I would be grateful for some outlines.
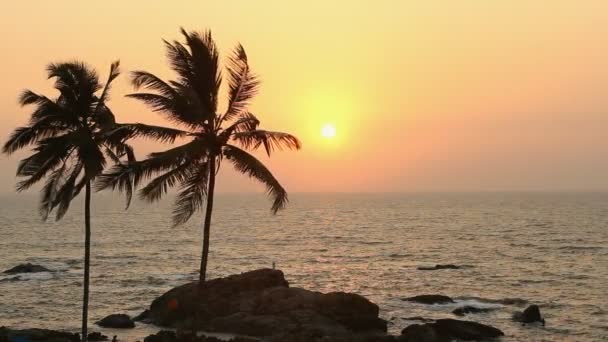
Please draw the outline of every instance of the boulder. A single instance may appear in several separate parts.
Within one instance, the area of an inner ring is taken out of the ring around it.
[[[530,323],[539,322],[544,325],[545,321],[540,312],[540,309],[538,305],[530,305],[522,312],[517,312],[513,314],[513,320],[523,323]]]
[[[4,327],[0,327],[0,341],[4,342],[23,341],[35,341],[58,342],[80,342],[80,338],[78,334],[74,334],[70,333],[45,329],[25,329],[19,330],[15,329],[11,329]]]
[[[104,341],[108,340],[108,337],[98,332],[92,332],[88,334],[87,340],[92,342],[95,341]]]
[[[502,331],[494,327],[474,322],[450,319],[440,319],[432,323],[411,325],[402,330],[402,334],[397,341],[404,342],[448,342],[453,340],[468,341],[482,341],[499,337],[505,335]]]
[[[301,332],[314,332],[323,336],[333,336],[355,332],[369,332],[373,331],[386,332],[387,323],[378,317],[379,307],[362,296],[350,293],[338,292],[324,294],[299,288],[291,288],[280,270],[262,269],[237,275],[210,280],[200,288],[196,282],[180,286],[169,291],[153,301],[149,313],[150,320],[157,325],[189,328],[193,326],[209,331],[229,332],[252,336],[268,336]]]
[[[454,303],[453,299],[447,296],[443,295],[417,295],[419,296],[415,296],[401,299],[404,301],[407,301],[430,305],[433,304],[439,304]]]
[[[467,314],[473,313],[484,313],[489,312],[495,310],[494,308],[481,308],[473,306],[470,306],[466,305],[468,306],[459,307],[453,310],[452,313],[457,316],[463,316]]]
[[[128,315],[124,314],[113,314],[108,316],[95,323],[101,327],[110,328],[120,328],[118,329],[134,328],[135,324]]]
[[[8,274],[29,273],[47,272],[51,272],[52,271],[42,266],[29,263],[25,263],[27,264],[21,264],[14,267],[10,269],[4,271],[3,273]]]
[[[452,269],[460,269],[461,267],[456,265],[450,264],[437,264],[437,265],[430,267],[422,266],[417,268],[418,270],[429,271],[433,270]]]

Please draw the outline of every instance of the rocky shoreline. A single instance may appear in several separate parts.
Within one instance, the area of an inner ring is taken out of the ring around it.
[[[498,338],[504,335],[502,331],[494,327],[466,320],[448,319],[429,320],[404,327],[400,336],[387,335],[387,321],[379,317],[379,307],[364,297],[357,294],[341,292],[321,293],[290,286],[281,270],[261,269],[236,275],[210,280],[201,288],[196,281],[172,289],[154,300],[149,308],[133,319],[125,314],[110,315],[97,322],[98,326],[114,328],[133,328],[136,321],[170,329],[146,337],[143,342],[221,341],[214,337],[197,336],[188,332],[195,331],[226,333],[247,337],[236,337],[231,341],[238,342],[262,341],[267,342],[349,342],[445,342],[456,339],[466,341],[478,341]],[[0,342],[9,342],[25,340],[38,341],[67,342],[80,341],[78,334],[39,329],[13,330],[2,327],[0,331]],[[533,305],[521,313],[514,315],[513,319],[521,323],[544,322],[537,306]],[[409,301],[428,304],[454,302],[450,297],[439,295],[422,295],[403,299]],[[469,306],[453,312],[459,316],[486,312]],[[90,340],[110,340],[99,333]]]

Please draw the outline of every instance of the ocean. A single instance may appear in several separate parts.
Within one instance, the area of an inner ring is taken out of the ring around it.
[[[291,194],[289,208],[275,216],[270,213],[270,202],[261,194],[221,194],[217,196],[212,225],[209,277],[217,277],[275,265],[283,271],[291,285],[324,292],[335,291],[357,292],[381,306],[381,316],[389,321],[389,332],[396,333],[409,324],[418,323],[407,319],[414,316],[429,318],[455,318],[451,311],[458,306],[469,304],[496,309],[490,312],[470,315],[463,318],[493,325],[506,332],[503,341],[608,341],[608,193],[462,193],[392,194]],[[124,201],[111,193],[93,195],[92,279],[90,307],[91,329],[134,342],[157,329],[142,323],[130,331],[115,331],[92,326],[95,321],[111,313],[139,314],[155,298],[174,286],[197,279],[201,248],[202,213],[183,226],[171,228],[171,198],[152,205],[136,201],[128,211],[124,211]],[[80,326],[83,241],[82,200],[75,201],[63,221],[42,223],[38,215],[37,193],[0,196],[0,271],[25,262],[42,264],[55,272],[15,276],[0,275],[0,325],[18,328],[41,327],[78,331]],[[539,304],[547,326],[523,326],[510,320],[512,313],[524,309],[527,304]],[[427,305],[404,302],[401,298],[424,294],[444,294],[456,299],[457,304]],[[455,263],[463,268],[454,270],[421,271],[416,267]],[[528,303],[513,304],[506,299],[522,299]]]

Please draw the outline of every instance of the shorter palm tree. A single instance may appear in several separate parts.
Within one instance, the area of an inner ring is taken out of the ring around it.
[[[301,145],[298,139],[290,134],[259,129],[260,122],[248,109],[249,102],[258,91],[259,79],[251,72],[244,48],[239,44],[228,60],[227,66],[229,89],[227,110],[221,114],[217,110],[218,94],[222,79],[219,63],[218,50],[210,32],[199,33],[182,31],[187,45],[177,42],[165,42],[170,66],[178,76],[177,80],[166,82],[153,74],[143,71],[132,72],[132,82],[136,88],[144,88],[150,91],[128,95],[149,105],[153,111],[163,113],[171,121],[182,128],[175,130],[167,128],[156,132],[156,139],[171,140],[180,137],[189,139],[184,144],[165,151],[150,154],[146,160],[116,166],[100,178],[99,187],[131,191],[132,186],[155,176],[140,192],[142,198],[151,202],[159,200],[172,187],[179,186],[180,190],[176,198],[173,211],[173,224],[178,225],[187,222],[192,215],[206,204],[203,231],[203,243],[200,267],[199,286],[205,283],[209,249],[210,229],[216,179],[221,163],[225,160],[229,161],[236,170],[264,184],[268,194],[273,198],[272,213],[284,208],[288,200],[287,192],[267,167],[246,150],[255,150],[263,146],[269,157],[275,149],[300,149]],[[137,127],[124,127],[134,132],[138,132]],[[152,131],[148,131],[146,136],[153,136]]]
[[[90,261],[91,223],[91,185],[103,171],[109,159],[115,163],[120,163],[122,158],[135,162],[133,150],[126,142],[129,138],[136,136],[144,136],[148,133],[162,131],[161,127],[151,128],[144,125],[130,125],[126,128],[116,123],[114,115],[106,104],[111,84],[119,74],[119,62],[112,63],[105,86],[100,83],[97,73],[81,61],[48,65],[48,77],[55,80],[54,87],[59,93],[59,97],[51,98],[26,90],[21,94],[19,101],[22,106],[31,105],[35,106],[27,125],[15,129],[3,147],[3,152],[9,155],[20,149],[32,146],[33,153],[20,162],[17,169],[17,176],[25,178],[17,184],[17,191],[21,192],[46,179],[41,191],[40,214],[45,221],[54,209],[55,219],[59,220],[66,214],[73,199],[85,189],[85,245],[82,320],[82,340],[87,341]]]

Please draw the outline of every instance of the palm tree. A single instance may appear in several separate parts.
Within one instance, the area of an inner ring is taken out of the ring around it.
[[[165,151],[150,154],[146,160],[117,165],[100,179],[99,187],[131,191],[131,187],[146,179],[157,176],[140,190],[140,197],[151,202],[159,200],[171,187],[179,186],[180,190],[175,200],[173,211],[173,224],[178,225],[187,222],[192,215],[206,204],[203,231],[203,241],[199,281],[200,287],[205,283],[209,249],[210,230],[216,177],[222,161],[227,160],[240,172],[264,184],[268,195],[273,198],[272,210],[274,214],[288,203],[287,192],[265,165],[245,150],[255,150],[263,146],[268,156],[276,149],[299,149],[301,145],[298,139],[290,134],[259,129],[259,120],[248,111],[248,105],[258,90],[259,80],[250,70],[244,48],[239,44],[227,61],[229,91],[227,108],[222,113],[218,112],[218,95],[222,78],[217,47],[209,31],[201,33],[193,32],[189,33],[182,29],[185,45],[177,41],[165,42],[170,67],[177,75],[178,79],[167,82],[152,74],[144,71],[132,72],[132,82],[136,89],[143,88],[149,91],[127,95],[148,104],[153,111],[161,113],[181,129],[156,131],[156,139],[167,140],[179,137],[187,139],[184,144]]]
[[[85,242],[82,323],[82,340],[87,341],[90,259],[91,224],[90,220],[91,184],[104,170],[108,158],[118,163],[123,157],[134,161],[133,149],[125,142],[129,136],[143,135],[131,130],[126,135],[122,130],[117,134],[114,115],[106,104],[111,83],[119,74],[119,61],[111,65],[109,76],[104,86],[100,83],[97,73],[82,62],[74,62],[51,64],[47,67],[48,77],[55,80],[54,87],[59,93],[57,98],[49,98],[29,90],[23,91],[19,99],[21,106],[31,105],[35,106],[27,125],[15,129],[3,147],[3,153],[9,154],[32,145],[32,154],[19,162],[16,176],[25,178],[16,184],[18,193],[45,179],[42,189],[39,210],[44,221],[54,209],[55,217],[58,221],[67,213],[71,201],[85,188]]]

